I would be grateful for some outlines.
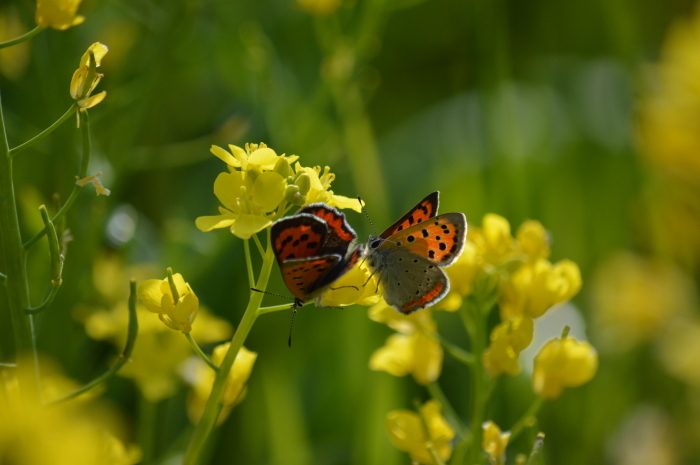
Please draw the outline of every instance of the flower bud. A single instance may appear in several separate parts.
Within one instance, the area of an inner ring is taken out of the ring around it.
[[[295,195],[294,193],[292,204],[296,206],[301,206],[305,204],[306,202],[306,197],[300,194],[301,193],[296,193]]]
[[[284,157],[280,157],[277,161],[274,168],[274,172],[280,174],[283,178],[287,178],[291,171],[288,161]]]
[[[291,185],[287,185],[286,190],[285,197],[285,201],[290,202],[294,202],[295,198],[300,196],[298,186],[297,186],[293,184]]]
[[[311,179],[307,173],[302,173],[297,179],[295,183],[299,188],[300,195],[306,195],[309,191],[311,187]]]

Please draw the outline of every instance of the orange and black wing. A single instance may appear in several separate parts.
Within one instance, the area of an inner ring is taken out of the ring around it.
[[[325,222],[316,216],[307,214],[300,214],[280,219],[271,226],[271,238],[274,252],[279,265],[288,260],[303,259],[320,256],[328,235],[328,228]]]
[[[311,214],[325,221],[328,227],[328,237],[324,247],[323,254],[336,253],[342,256],[346,254],[351,243],[356,240],[357,235],[347,222],[344,214],[338,210],[323,203],[314,203],[305,206],[298,212],[302,214]]]
[[[305,302],[309,300],[309,295],[320,288],[317,283],[335,267],[342,258],[338,255],[332,254],[323,256],[300,259],[291,259],[280,263],[280,267],[283,279],[290,292],[296,297]]]
[[[309,289],[309,294],[330,285],[351,270],[355,266],[357,262],[365,256],[365,249],[363,245],[359,245],[331,268],[328,273],[320,277]]]
[[[385,239],[394,234],[433,217],[437,214],[439,201],[439,191],[435,191],[427,196],[407,213],[381,234],[380,237]]]

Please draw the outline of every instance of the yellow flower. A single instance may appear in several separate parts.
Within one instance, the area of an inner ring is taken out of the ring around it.
[[[0,372],[0,455],[3,463],[30,465],[50,464],[55,465],[90,465],[94,464],[117,465],[131,465],[140,461],[140,451],[133,445],[126,446],[114,435],[117,431],[116,413],[103,404],[81,395],[80,401],[65,402],[54,405],[45,405],[21,387],[36,382],[35,373],[27,369],[28,365],[21,362],[17,370]],[[44,393],[66,394],[77,387],[77,383],[64,377],[42,362],[42,381]],[[52,395],[45,400],[54,399]]]
[[[328,16],[336,12],[341,4],[341,0],[297,0],[297,4],[299,8],[308,13],[318,16]]]
[[[520,251],[527,255],[530,259],[535,260],[539,258],[548,258],[550,254],[549,244],[550,240],[549,235],[542,225],[539,221],[530,220],[523,223],[518,229],[516,236]]]
[[[590,381],[596,372],[598,364],[598,357],[594,348],[588,342],[578,342],[575,338],[568,337],[564,339],[558,338],[552,339],[543,346],[535,358],[532,378],[533,388],[536,394],[544,399],[551,400],[558,398],[565,387],[577,387]]]
[[[118,375],[134,379],[146,399],[156,402],[171,396],[179,385],[178,369],[193,352],[186,338],[163,325],[154,314],[138,306],[137,311],[139,330],[130,362],[123,366]],[[121,350],[126,340],[128,320],[128,309],[125,301],[108,311],[103,310],[94,312],[85,319],[85,326],[87,334],[94,339],[108,340]],[[199,308],[197,323],[192,330],[193,337],[200,344],[215,342],[230,338],[232,331],[231,325],[224,320],[210,315],[204,308]]]
[[[230,412],[245,396],[246,383],[251,373],[258,354],[250,351],[241,346],[228,377],[221,400],[222,407],[217,422],[221,423],[226,419]],[[209,396],[215,379],[215,372],[199,358],[191,358],[192,362],[183,373],[184,377],[192,386],[188,400],[187,412],[191,422],[196,424],[200,419]],[[222,363],[231,343],[225,343],[216,347],[211,358],[212,362],[218,366]]]
[[[504,218],[495,214],[490,213],[485,215],[482,221],[482,228],[470,227],[468,231],[468,237],[477,247],[483,263],[494,266],[500,265],[512,257],[516,246],[516,242],[511,235],[509,222]]]
[[[340,209],[351,209],[361,213],[361,206],[358,200],[334,194],[330,187],[335,178],[335,174],[330,172],[330,167],[326,166],[322,172],[320,166],[312,167],[303,167],[298,163],[295,164],[295,171],[297,176],[303,173],[307,174],[310,179],[310,188],[306,195],[306,204],[312,203],[321,202]]]
[[[428,449],[430,446],[443,462],[450,458],[452,451],[451,441],[455,436],[455,432],[441,413],[441,406],[436,400],[430,400],[423,405],[420,410],[420,415],[409,410],[398,410],[392,411],[387,414],[385,425],[390,440],[397,449],[409,453],[412,460],[425,465],[436,465]]]
[[[488,348],[483,355],[483,362],[486,369],[492,376],[496,377],[503,373],[513,376],[517,375],[520,371],[520,366],[518,360],[520,352],[527,348],[532,341],[534,328],[532,319],[525,317],[504,321],[494,328],[490,336],[491,342]]]
[[[497,465],[505,462],[505,453],[511,434],[510,432],[501,432],[501,429],[494,422],[489,420],[482,424],[482,447],[489,457],[489,463],[492,465]]]
[[[111,193],[111,191],[103,186],[99,178],[102,173],[98,172],[97,174],[80,179],[76,177],[76,184],[81,187],[82,187],[89,183],[93,184],[96,190],[96,194],[99,195],[109,196]]]
[[[228,165],[231,172],[233,172],[235,168],[239,168],[243,171],[254,170],[259,173],[265,170],[272,171],[280,158],[284,158],[288,163],[292,163],[299,158],[295,155],[289,156],[281,155],[277,155],[275,151],[268,147],[263,143],[258,144],[245,144],[245,149],[234,145],[228,145],[230,152],[213,144],[210,151]]]
[[[107,54],[109,48],[98,42],[91,45],[82,57],[80,63],[79,68],[75,71],[70,84],[70,92],[71,96],[77,103],[80,108],[91,108],[100,103],[106,97],[106,90],[95,95],[91,96],[91,94],[103,76],[95,71],[100,66],[102,58]]]
[[[82,0],[37,0],[37,7],[35,16],[35,20],[38,25],[44,28],[53,28],[59,30],[65,30],[71,27],[84,23],[85,17],[76,14],[79,6]]]
[[[378,349],[372,354],[369,364],[370,369],[378,371],[385,371],[394,376],[404,376],[410,373],[418,384],[426,385],[438,378],[441,372],[443,357],[443,348],[433,335],[437,328],[428,309],[424,310],[407,317],[399,314],[382,300],[382,301],[370,309],[370,318],[381,315],[380,319],[390,312],[394,314],[385,321],[390,327],[399,328],[403,332],[390,336],[387,340],[386,345]]]
[[[568,260],[563,260],[554,265],[541,257],[533,263],[528,263],[523,265],[511,274],[510,278],[503,283],[499,302],[503,319],[515,318],[521,316],[537,318],[554,305],[565,302],[577,294],[582,285],[580,270],[576,264]]]
[[[381,292],[377,291],[377,280],[376,276],[369,278],[373,275],[363,259],[347,273],[333,283],[332,288],[325,291],[321,296],[318,305],[326,307],[334,307],[345,306],[354,304],[368,306],[377,304],[381,298]]]
[[[606,348],[617,351],[626,351],[663,333],[665,328],[677,318],[692,313],[697,304],[697,297],[692,279],[681,271],[669,264],[649,261],[628,252],[620,252],[613,255],[600,266],[593,279],[592,288],[594,318]]]
[[[173,296],[173,290],[168,278],[161,280],[153,279],[145,281],[139,284],[137,294],[149,311],[157,313],[161,321],[170,328],[181,331],[186,334],[192,330],[192,324],[196,317],[199,307],[199,301],[189,284],[185,282],[181,274],[177,273],[172,277],[177,296]]]
[[[479,259],[477,247],[472,241],[466,240],[462,253],[454,263],[449,267],[445,269],[450,281],[450,291],[434,308],[438,310],[456,311],[462,306],[463,298],[472,295],[474,280],[480,269]]]

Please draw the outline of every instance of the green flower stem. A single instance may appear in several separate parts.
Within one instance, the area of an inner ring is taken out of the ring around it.
[[[440,403],[447,417],[455,427],[459,436],[462,441],[471,441],[470,432],[465,427],[449,401],[445,396],[441,388],[435,380],[427,385],[428,390],[433,399],[434,399]]]
[[[481,463],[482,424],[484,420],[487,397],[487,389],[485,385],[485,373],[482,358],[485,349],[486,329],[485,312],[474,298],[469,298],[466,305],[459,310],[472,343],[472,353],[477,362],[472,365],[471,374],[471,426],[472,446],[470,450],[470,463]]]
[[[62,280],[63,258],[60,253],[60,247],[56,230],[53,223],[49,220],[48,212],[43,204],[39,208],[45,227],[48,231],[47,237],[49,244],[50,263],[51,263],[52,288],[49,294],[46,298],[39,306],[32,308],[26,308],[24,313],[32,314],[36,314],[42,311],[52,303],[62,284]]]
[[[545,436],[541,431],[537,435],[533,448],[526,464],[527,465],[535,465],[539,458],[542,448]]]
[[[251,256],[250,252],[250,248],[249,239],[246,239],[242,242],[244,243],[244,247],[246,262],[247,271],[249,282],[249,287],[255,287],[255,279]]]
[[[193,349],[198,356],[209,366],[215,371],[218,372],[219,368],[215,363],[211,361],[198,345],[192,336],[191,333],[187,333],[185,336]]]
[[[31,139],[10,150],[9,152],[11,157],[13,157],[23,150],[51,133],[70,117],[74,114],[77,104],[74,103],[61,117],[50,126],[40,133]]]
[[[261,257],[264,257],[265,255],[265,250],[262,245],[258,237],[257,238],[257,234],[254,234],[253,237]],[[251,265],[252,267],[252,263],[251,261]]]
[[[32,316],[25,313],[24,309],[29,306],[29,289],[26,271],[25,251],[22,247],[22,243],[13,180],[13,161],[10,155],[1,104],[0,105],[0,237],[2,241],[2,253],[5,265],[5,285],[10,316],[14,336],[15,352],[22,359],[21,363],[30,365],[30,369],[37,375],[36,382],[31,386],[20,386],[31,396],[39,396],[39,386],[38,367],[35,348]]]
[[[79,113],[81,120],[81,127],[83,142],[83,150],[79,174],[77,178],[81,179],[86,177],[90,159],[91,151],[90,126],[88,111],[82,108]],[[74,183],[74,186],[69,197],[64,204],[55,215],[50,219],[54,224],[63,217],[71,207],[75,201],[82,187]],[[45,228],[23,244],[24,251],[28,250],[46,234],[46,228]]]
[[[182,465],[195,465],[200,456],[208,438],[214,427],[221,408],[220,400],[232,366],[258,315],[258,311],[263,297],[263,293],[251,291],[249,302],[237,329],[232,339],[228,350],[219,368],[209,397],[206,404],[201,418],[195,429]],[[265,290],[267,285],[274,261],[273,253],[268,229],[267,249],[263,257],[263,261],[256,288]]]
[[[174,282],[173,273],[172,268],[169,267],[166,269],[167,277],[173,300],[173,305],[177,305],[178,302],[180,297],[176,286]]]
[[[135,279],[130,279],[130,293],[128,303],[129,318],[127,339],[124,349],[115,363],[107,372],[74,391],[66,395],[51,402],[53,404],[66,401],[75,398],[106,381],[118,372],[125,363],[130,359],[136,340],[138,332],[138,321],[136,311],[136,283]]]
[[[470,366],[474,364],[476,359],[473,354],[444,339],[440,334],[436,333],[434,335],[449,355],[466,365]]]
[[[531,420],[537,413],[541,407],[543,402],[541,398],[537,397],[523,415],[513,426],[510,430],[511,434],[510,441],[514,440],[522,431],[524,427],[528,425]]]
[[[257,312],[259,316],[260,315],[273,312],[285,310],[288,310],[292,308],[293,304],[283,304],[281,305],[266,307],[259,308]]]
[[[4,42],[0,42],[0,49],[16,45],[29,39],[41,32],[44,28],[40,26],[36,26],[35,28],[28,32],[16,38]]]

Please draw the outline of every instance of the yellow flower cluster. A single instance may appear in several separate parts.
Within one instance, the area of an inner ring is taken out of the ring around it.
[[[102,59],[108,51],[108,47],[98,42],[91,45],[83,55],[80,62],[79,68],[75,71],[70,84],[70,95],[77,103],[78,107],[87,109],[95,106],[101,102],[106,96],[106,91],[91,95],[93,91],[103,76],[95,71],[100,66]]]
[[[156,313],[164,324],[172,329],[182,331],[184,335],[192,331],[192,324],[196,317],[199,309],[199,301],[191,287],[184,280],[180,273],[172,275],[172,285],[169,281],[169,277],[162,280],[153,279],[145,281],[139,284],[137,294],[149,311]]]
[[[336,195],[330,190],[330,186],[335,177],[327,166],[322,172],[320,167],[311,168],[303,167],[298,163],[292,167],[298,156],[277,155],[274,150],[262,144],[246,144],[245,149],[229,144],[229,151],[217,146],[212,146],[211,152],[227,164],[228,172],[220,173],[214,184],[214,193],[224,207],[219,207],[220,215],[199,217],[196,221],[197,227],[204,232],[222,228],[230,228],[231,232],[238,237],[246,239],[268,227],[291,207],[314,202],[323,202],[339,208],[352,208],[360,212],[359,201]]]
[[[413,461],[426,465],[438,465],[433,458],[433,452],[443,463],[451,457],[452,451],[451,441],[455,436],[455,432],[441,413],[441,406],[437,401],[431,400],[422,405],[419,414],[409,410],[398,410],[392,411],[387,414],[385,425],[390,440],[397,449],[409,453]]]
[[[0,372],[0,453],[3,463],[30,465],[54,464],[59,465],[131,465],[140,462],[140,450],[134,445],[127,446],[114,435],[118,432],[114,421],[115,413],[108,409],[106,405],[90,400],[86,394],[72,401],[47,406],[41,403],[38,397],[29,395],[30,389],[19,389],[36,382],[35,373],[21,367],[28,365],[20,363],[17,370]],[[79,386],[42,363],[42,397],[49,402],[72,391]]]
[[[388,338],[385,345],[374,352],[369,361],[370,370],[385,371],[394,376],[404,376],[410,373],[418,384],[425,385],[437,380],[441,373],[443,358],[443,349],[435,336],[436,326],[430,309],[426,309],[407,316],[401,315],[383,301],[370,308],[369,317],[373,320],[387,325],[398,332]]]
[[[510,432],[502,432],[498,425],[492,421],[488,420],[482,424],[482,448],[488,455],[490,465],[499,465],[505,463],[505,453],[511,434]]]
[[[217,422],[219,424],[225,420],[233,408],[246,396],[246,383],[251,373],[258,354],[250,351],[242,346],[237,355],[227,379],[223,395],[220,402],[222,406]],[[188,400],[187,412],[191,422],[196,425],[201,417],[212,389],[216,373],[199,358],[191,358],[192,362],[184,371],[183,376],[192,386]],[[225,343],[215,347],[211,359],[214,364],[220,366],[228,350],[230,343]]]
[[[597,353],[588,342],[579,342],[572,338],[565,338],[556,338],[546,343],[540,350],[535,358],[532,378],[533,388],[536,394],[544,399],[551,400],[558,398],[565,387],[577,387],[590,381],[595,374],[598,364]]]

